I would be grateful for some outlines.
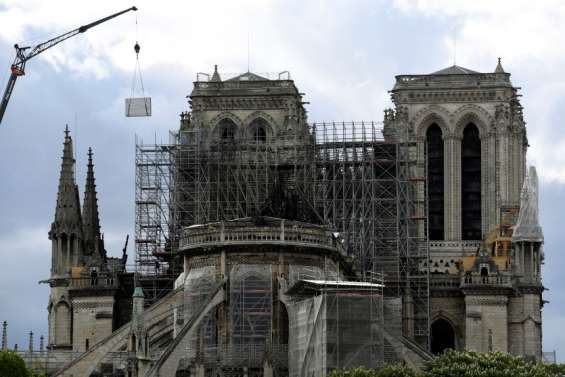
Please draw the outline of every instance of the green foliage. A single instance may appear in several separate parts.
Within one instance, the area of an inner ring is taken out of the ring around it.
[[[394,364],[386,364],[377,370],[370,369],[358,368],[346,370],[336,370],[327,375],[329,377],[418,377],[418,375],[412,370],[406,367],[400,365]]]
[[[330,373],[327,377],[565,377],[565,365],[547,365],[536,362],[527,362],[523,358],[500,352],[482,353],[467,351],[462,352],[450,350],[429,362],[424,373],[417,373],[404,366],[392,364],[386,364],[377,370],[359,368],[346,370],[336,370]]]
[[[28,377],[29,373],[26,368],[24,360],[18,355],[14,352],[8,351],[0,351],[0,376],[5,377]]]
[[[515,357],[506,353],[499,352],[481,353],[467,351],[461,352],[450,350],[429,362],[423,377],[560,377],[562,374],[557,366],[550,366],[539,363],[534,363],[526,362],[522,357]]]

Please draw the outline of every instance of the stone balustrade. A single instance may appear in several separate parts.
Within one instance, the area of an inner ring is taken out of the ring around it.
[[[279,221],[277,224],[261,225],[251,225],[248,223],[227,222],[193,226],[184,229],[180,240],[180,250],[187,250],[209,246],[231,245],[268,244],[280,244],[300,246],[309,246],[327,249],[336,250],[340,249],[340,244],[338,238],[325,228],[313,225],[301,226],[293,225],[292,223],[288,224]]]
[[[512,287],[512,283],[511,276],[506,274],[492,274],[483,276],[479,275],[472,274],[470,275],[465,275],[461,277],[461,287],[482,286],[487,286]]]
[[[101,288],[114,289],[118,288],[118,282],[115,276],[111,274],[104,274],[100,275],[88,277],[72,278],[70,280],[70,289],[99,289]]]
[[[460,251],[465,255],[470,254],[474,254],[481,245],[481,241],[429,241],[429,247],[430,253],[437,252],[449,252]]]

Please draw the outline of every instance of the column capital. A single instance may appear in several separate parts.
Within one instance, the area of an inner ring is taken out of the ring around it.
[[[447,141],[452,141],[450,140],[457,141],[462,141],[462,136],[453,134],[450,134],[443,136],[443,139]]]

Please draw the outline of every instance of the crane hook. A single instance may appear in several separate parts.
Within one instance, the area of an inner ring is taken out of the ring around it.
[[[136,42],[135,46],[134,44],[134,49],[137,55],[138,53],[139,55],[140,49],[140,45]]]

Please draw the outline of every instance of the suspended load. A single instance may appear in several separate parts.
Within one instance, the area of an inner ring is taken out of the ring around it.
[[[139,59],[140,46],[137,40],[134,48],[136,55],[136,63],[132,82],[131,97],[125,99],[125,113],[126,117],[146,117],[151,116],[151,98],[145,96],[144,88]],[[137,32],[137,18],[136,20],[136,34]]]

